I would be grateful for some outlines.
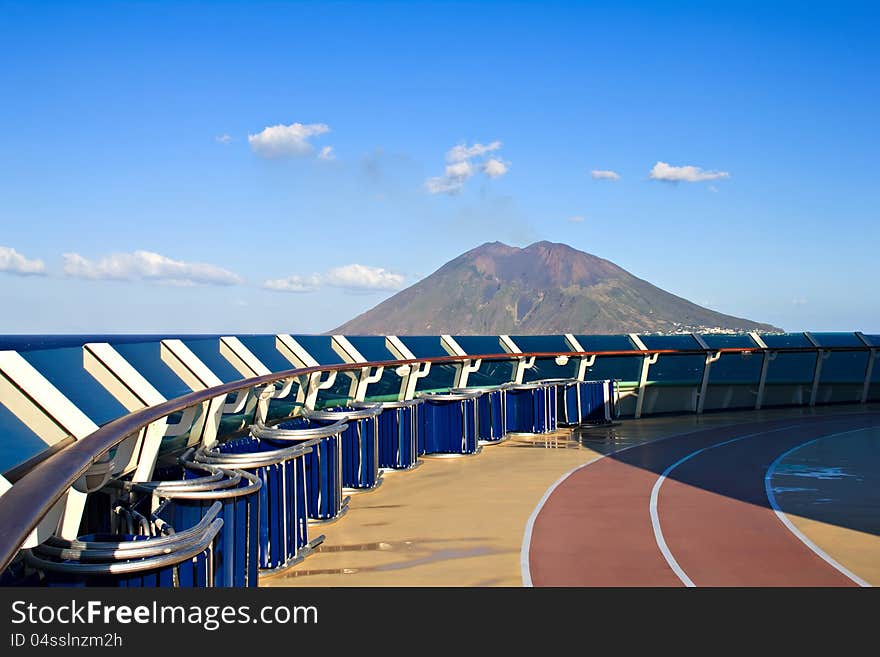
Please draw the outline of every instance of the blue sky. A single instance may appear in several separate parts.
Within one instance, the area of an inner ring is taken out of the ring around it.
[[[0,333],[140,331],[316,332],[331,329],[481,242],[497,240],[523,246],[540,239],[564,242],[614,262],[662,288],[718,310],[795,330],[880,330],[876,272],[880,187],[877,183],[880,53],[877,3],[742,2],[500,3],[13,3],[0,4]]]

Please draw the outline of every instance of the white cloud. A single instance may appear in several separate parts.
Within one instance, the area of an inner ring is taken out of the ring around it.
[[[474,172],[473,166],[467,161],[460,161],[455,163],[447,165],[445,169],[445,176],[450,179],[460,179],[463,181],[472,176]]]
[[[293,275],[286,278],[266,280],[263,284],[263,288],[271,290],[285,292],[301,293],[312,292],[320,286],[320,279],[316,274],[308,277],[296,275]]]
[[[697,182],[729,178],[730,174],[724,171],[706,171],[698,167],[692,166],[673,166],[659,160],[650,171],[650,178],[657,180],[669,182]]]
[[[507,163],[499,159],[492,158],[484,162],[481,168],[484,173],[491,178],[497,178],[506,174],[509,168]]]
[[[487,145],[477,143],[469,147],[465,144],[460,144],[454,147],[447,152],[446,157],[446,162],[459,162],[469,160],[475,157],[479,157],[487,153],[499,150],[502,146],[502,142],[497,140]]]
[[[323,274],[313,274],[308,276],[294,275],[285,278],[268,280],[263,283],[263,288],[276,291],[300,293],[310,292],[322,287],[335,287],[353,291],[392,290],[397,290],[403,287],[405,280],[404,276],[382,268],[356,264],[351,264],[334,268]]]
[[[215,137],[216,142],[224,145],[229,143],[233,140],[231,136],[227,134],[223,134]]]
[[[130,253],[115,253],[94,262],[76,253],[63,254],[64,263],[63,270],[67,276],[90,279],[129,280],[141,280],[161,282],[167,284],[186,286],[196,284],[233,285],[242,283],[243,279],[236,274],[215,265],[178,261],[153,252],[140,250]]]
[[[451,180],[444,177],[430,177],[425,182],[425,187],[429,193],[433,194],[444,193],[454,194],[462,189],[464,181],[460,180]]]
[[[581,223],[583,222],[585,218],[584,217],[579,215],[575,215],[568,218],[568,221],[572,223]]]
[[[792,305],[797,306],[803,306],[808,304],[808,300],[806,298],[801,297],[792,299]]]
[[[43,261],[38,259],[29,259],[11,247],[0,246],[0,272],[4,272],[19,275],[40,275],[45,274],[45,266]]]
[[[302,156],[311,155],[314,151],[314,147],[309,139],[329,132],[330,128],[325,124],[309,124],[293,123],[289,125],[277,125],[267,127],[255,135],[249,134],[248,141],[253,151],[259,156],[270,159],[288,156]]]
[[[616,172],[612,170],[592,170],[591,175],[592,179],[597,180],[619,180],[621,176]]]
[[[335,159],[335,155],[333,152],[333,146],[324,146],[320,151],[318,155],[318,159],[329,161]]]
[[[507,173],[509,169],[509,163],[494,157],[478,162],[473,161],[502,148],[502,142],[497,140],[487,144],[476,143],[470,146],[463,144],[456,145],[447,152],[445,158],[447,163],[443,176],[429,177],[425,182],[425,189],[432,194],[443,193],[454,194],[462,190],[467,180],[475,175],[479,170],[492,179],[499,178]]]

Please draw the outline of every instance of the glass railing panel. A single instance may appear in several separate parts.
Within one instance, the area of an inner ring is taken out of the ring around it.
[[[812,336],[821,347],[858,347],[865,348],[865,346],[859,338],[854,333],[836,332],[823,332],[819,333],[811,333]]]
[[[505,353],[500,344],[498,336],[458,336],[453,336],[456,341],[466,353],[470,355],[493,354]]]
[[[769,348],[775,348],[813,347],[812,344],[803,333],[788,333],[784,334],[760,334],[762,340]]]
[[[875,347],[880,348],[880,335],[873,334],[865,335],[865,337],[868,341],[871,346]]]
[[[0,432],[3,436],[0,440],[0,473],[3,473],[35,456],[47,448],[47,444],[32,431],[16,416],[0,403]]]
[[[391,361],[399,359],[386,346],[386,338],[383,336],[345,336],[348,340],[358,351],[368,361],[374,362],[379,361]]]
[[[497,385],[512,381],[515,364],[513,360],[495,360],[491,361],[483,361],[480,370],[469,375],[468,383],[469,387]],[[498,336],[453,336],[456,341],[468,355],[498,354],[504,351],[500,345]]]
[[[330,387],[319,391],[316,398],[315,407],[318,409],[333,406],[343,405],[351,400],[350,396],[351,385],[352,379],[343,372],[337,372],[334,382]]]
[[[704,410],[713,410],[754,407],[757,397],[757,392],[763,360],[763,353],[757,352],[731,353],[721,354],[719,360],[711,364],[708,387],[706,391],[706,398],[703,405]]]
[[[192,391],[161,359],[161,347],[158,341],[150,342],[114,344],[114,349],[127,361],[161,394],[167,399],[174,399]]]
[[[631,357],[627,356],[597,356],[593,365],[587,368],[585,378],[589,380],[602,380],[611,379],[620,381],[623,386],[633,386],[638,384],[643,358],[642,356]]]
[[[587,351],[636,351],[637,348],[628,335],[598,335],[576,335],[575,337],[583,348]]]
[[[869,351],[855,352],[830,352],[827,357],[823,360],[816,400],[818,404],[831,403],[842,403],[846,402],[855,403],[861,400],[869,356]]]
[[[665,350],[669,349],[680,350],[686,350],[703,349],[692,334],[680,334],[678,335],[639,335],[639,337],[648,349],[660,349]]]
[[[369,401],[392,401],[398,399],[400,392],[402,381],[401,377],[396,373],[394,368],[387,369],[383,371],[381,379],[377,382],[369,385],[366,399]]]
[[[294,365],[284,357],[276,347],[276,337],[273,335],[248,335],[246,336],[236,336],[246,348],[252,352],[256,358],[272,372],[277,372],[294,369]]]
[[[651,365],[648,374],[648,382],[670,385],[699,385],[702,379],[705,361],[705,355],[661,355],[655,364]]]
[[[812,388],[812,383],[816,360],[816,353],[804,352],[806,353],[778,353],[775,359],[769,362],[766,382],[762,404],[766,406],[793,405],[802,405],[808,403]]]
[[[20,353],[22,357],[26,360],[95,423],[101,425],[124,415],[128,412],[83,366],[83,349],[79,347],[39,350]]]
[[[578,366],[578,359],[571,359],[564,365],[558,365],[554,358],[537,358],[534,367],[524,371],[524,381],[528,382],[548,378],[571,378],[577,376]],[[511,337],[517,346],[524,352],[566,352],[571,351],[571,347],[567,344],[563,335],[519,335]]]
[[[516,345],[524,352],[564,352],[571,351],[571,347],[567,343],[563,335],[517,335],[511,337]]]
[[[769,363],[766,382],[769,384],[779,384],[812,383],[817,354],[806,352],[804,353],[777,353],[776,358]]]
[[[748,334],[738,333],[736,334],[701,334],[700,337],[709,347],[714,349],[729,348],[755,348],[758,346]]]
[[[330,336],[314,335],[293,335],[292,337],[315,358],[318,363],[323,365],[340,364],[344,363],[341,357],[332,349]]]
[[[869,352],[831,352],[823,361],[820,377],[820,383],[854,383],[863,384],[869,357]]]
[[[875,356],[875,358],[872,369],[872,374],[869,385],[868,392],[868,400],[873,401],[880,401],[880,356]],[[874,344],[880,343],[880,336],[871,336],[876,339]]]
[[[577,376],[580,358],[570,358],[565,365],[558,365],[554,358],[537,358],[533,367],[525,370],[523,380],[527,382],[551,378],[573,378]]]
[[[444,357],[449,355],[447,351],[442,347],[439,336],[401,336],[400,339],[407,348],[418,358],[425,358]]]
[[[762,352],[746,352],[742,353],[722,353],[719,360],[711,364],[709,381],[709,385],[720,384],[757,384],[760,380],[760,375],[762,367],[763,357]]]
[[[220,352],[220,343],[219,338],[212,338],[205,339],[183,339],[182,341],[199,360],[224,383],[228,383],[241,380],[243,376]]]
[[[31,351],[35,350],[77,347],[93,342],[106,342],[114,345],[121,344],[143,342],[158,342],[162,339],[180,337],[172,335],[126,334],[71,334],[69,335],[10,335],[0,336],[0,350]]]
[[[448,364],[441,364],[433,363],[427,376],[418,380],[416,389],[418,392],[427,391],[435,391],[448,389],[454,385],[457,371],[459,368],[454,365]]]

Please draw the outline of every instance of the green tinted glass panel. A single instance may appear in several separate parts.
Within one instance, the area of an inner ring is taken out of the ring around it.
[[[753,339],[747,334],[701,334],[700,336],[709,347],[714,349],[723,348],[753,348],[757,346]]]
[[[146,342],[144,343],[131,343],[114,345],[115,350],[167,399],[173,399],[192,391],[161,359],[161,350],[159,342]]]
[[[129,412],[87,372],[83,368],[83,351],[81,347],[72,347],[59,349],[41,350],[20,353],[25,359],[57,388],[75,405],[94,422],[100,426]]]
[[[585,351],[633,351],[638,350],[628,335],[575,335],[576,338]]]
[[[34,433],[10,411],[0,403],[0,474],[38,454],[47,448],[47,444]]]
[[[791,333],[787,334],[764,334],[760,336],[763,341],[768,347],[775,348],[800,347],[812,347],[812,345],[803,333]]]

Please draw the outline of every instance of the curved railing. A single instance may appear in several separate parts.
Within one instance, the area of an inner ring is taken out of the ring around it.
[[[246,389],[322,372],[356,372],[366,368],[391,368],[428,363],[441,365],[480,361],[518,361],[524,359],[546,359],[564,357],[571,359],[598,357],[652,357],[664,355],[699,355],[784,353],[863,352],[873,350],[867,347],[734,347],[710,349],[653,349],[606,351],[572,351],[528,352],[436,357],[317,366],[291,369],[223,384],[192,393],[125,415],[102,426],[91,434],[60,449],[48,451],[43,459],[31,459],[25,466],[17,468],[15,484],[0,497],[0,572],[7,567],[31,533],[71,486],[103,455],[149,425],[173,414],[220,397]]]

